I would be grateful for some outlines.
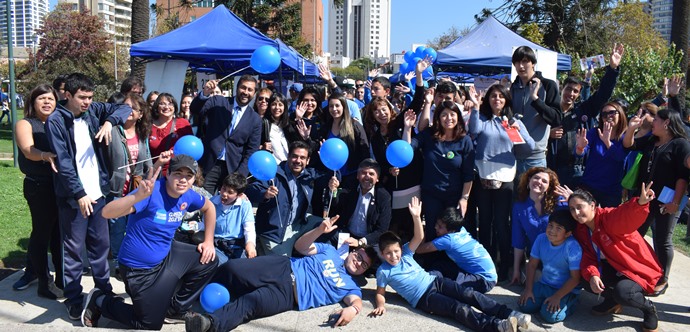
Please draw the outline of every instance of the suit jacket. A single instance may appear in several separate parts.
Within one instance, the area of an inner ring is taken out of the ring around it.
[[[373,196],[369,204],[366,215],[367,233],[365,237],[368,245],[374,245],[378,243],[379,236],[384,232],[388,231],[391,218],[392,203],[390,194],[382,187],[376,186]],[[339,219],[336,223],[341,231],[348,231],[350,220],[355,212],[360,193],[359,189],[351,190],[343,189],[332,201],[329,216],[341,215]]]
[[[224,96],[212,96],[206,100],[199,112],[202,128],[198,132],[204,146],[204,154],[200,162],[205,174],[213,167],[221,152],[225,149],[225,159],[228,173],[238,172],[245,176],[249,176],[248,165],[248,159],[259,147],[261,139],[262,124],[259,116],[249,104],[232,133],[227,134],[232,123],[232,111],[234,107]]]

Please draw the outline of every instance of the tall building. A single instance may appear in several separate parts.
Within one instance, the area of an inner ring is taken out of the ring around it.
[[[68,3],[72,6],[72,10],[84,10],[93,15],[99,16],[104,21],[104,28],[106,32],[113,36],[119,45],[129,45],[131,38],[131,22],[132,0],[59,0],[60,3]]]
[[[323,31],[324,27],[323,16],[323,4],[321,0],[287,0],[285,4],[300,3],[301,7],[301,35],[304,40],[311,45],[316,56],[323,54]],[[193,21],[211,11],[214,7],[214,0],[209,0],[197,1],[192,8],[188,9],[179,7],[179,0],[156,0],[156,4],[161,10],[162,14],[158,19],[164,19],[177,13],[180,21],[183,24]],[[254,0],[255,4],[263,3],[263,0]]]
[[[365,57],[377,58],[389,56],[390,50],[390,34],[391,0],[345,0],[343,6],[334,7],[334,0],[329,0],[330,9],[329,14],[329,52],[335,56],[342,56],[354,59]]]
[[[672,21],[673,0],[650,0],[651,8],[651,13],[653,20],[653,28],[659,32],[662,36],[662,37],[668,41],[670,41]]]
[[[12,27],[12,39],[14,47],[36,47],[39,41],[36,35],[36,31],[43,26],[44,20],[49,11],[49,0],[5,0],[0,0],[0,27],[3,47],[7,45],[6,33],[7,21],[6,5],[8,1],[10,2],[10,11]]]

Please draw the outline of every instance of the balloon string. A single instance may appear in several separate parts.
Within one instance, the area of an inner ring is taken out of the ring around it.
[[[279,218],[280,219],[282,223],[282,218],[280,210],[278,201],[278,197],[276,195],[275,199],[276,203],[276,208],[278,212]],[[275,186],[274,180],[272,179],[270,180],[271,186]]]
[[[128,167],[144,162],[156,159],[160,157],[160,155],[155,157],[154,157],[138,161],[134,163],[128,164],[120,167],[117,169],[122,169]]]
[[[396,189],[398,189],[398,176],[396,175],[395,177]]]
[[[229,74],[218,80],[218,82],[220,82],[230,77],[235,75],[240,72],[246,69],[250,68],[250,66],[246,66],[246,67],[240,69],[234,72]]]
[[[333,193],[330,193],[330,187],[329,189],[329,200],[328,207],[325,212],[324,218],[325,218],[329,217],[331,205],[333,197]],[[336,171],[334,171],[334,178],[337,174]],[[337,191],[337,188],[336,189]]]

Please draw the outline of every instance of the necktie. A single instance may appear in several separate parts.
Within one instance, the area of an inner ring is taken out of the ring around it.
[[[233,132],[237,124],[239,115],[240,108],[239,107],[235,107],[233,110],[231,125],[229,129],[229,134],[230,136]]]

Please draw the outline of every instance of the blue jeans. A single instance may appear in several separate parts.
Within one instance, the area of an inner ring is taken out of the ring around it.
[[[489,297],[468,287],[463,287],[451,279],[437,277],[417,303],[417,308],[426,312],[441,316],[452,317],[470,329],[476,331],[488,331],[495,330],[500,321],[509,317],[512,310],[506,306],[497,302]],[[473,310],[473,307],[480,311]]]
[[[572,313],[577,303],[577,294],[569,293],[562,298],[559,303],[560,309],[554,312],[549,311],[544,301],[558,291],[558,289],[536,281],[533,288],[534,302],[532,299],[528,299],[524,306],[520,305],[520,311],[527,313],[534,313],[539,312],[541,317],[548,323],[554,323],[563,321],[566,317]]]
[[[108,219],[109,232],[110,244],[110,249],[115,266],[119,266],[118,259],[119,252],[125,233],[128,218],[126,215],[121,217],[112,219]],[[107,196],[106,199],[106,204],[118,199],[121,197]]]

